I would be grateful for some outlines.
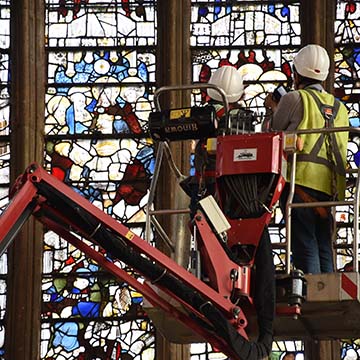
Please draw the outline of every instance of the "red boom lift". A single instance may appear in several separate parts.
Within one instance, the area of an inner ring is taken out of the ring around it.
[[[217,168],[216,175],[220,207],[211,196],[201,200],[191,226],[195,227],[202,268],[207,277],[196,276],[95,206],[35,163],[31,164],[17,180],[11,190],[11,201],[0,218],[0,254],[4,252],[28,217],[33,216],[51,230],[78,248],[104,268],[136,289],[154,306],[169,314],[233,360],[251,360],[264,359],[271,351],[271,316],[269,333],[262,336],[256,341],[250,340],[247,328],[248,321],[246,311],[255,303],[255,312],[261,311],[253,297],[253,287],[266,280],[264,274],[253,276],[254,263],[258,273],[262,263],[255,263],[260,241],[264,238],[264,231],[271,218],[271,211],[280,196],[284,183],[284,137],[281,133],[237,134],[224,133],[217,137]],[[177,125],[177,129],[188,129],[193,132],[183,138],[195,138],[196,129],[209,129],[215,116],[212,108],[189,108],[177,113],[182,115],[171,119],[171,126]],[[239,194],[233,193],[237,186],[243,186],[252,174],[260,174],[259,189],[257,193],[260,197],[255,216],[243,217],[239,211]],[[111,259],[118,259],[130,266],[145,278],[145,282],[139,281],[117,266]],[[285,306],[287,315],[300,313],[301,300]],[[160,127],[165,133],[169,113],[159,112],[154,115],[163,121]],[[268,311],[274,311],[274,302],[269,301]],[[304,294],[302,290],[294,296],[302,300]],[[98,251],[88,245],[89,241],[102,250]],[[182,308],[176,307],[169,299],[175,300]],[[166,297],[159,295],[157,289],[165,293]],[[173,129],[174,139],[180,135]],[[198,122],[201,117],[208,125]],[[187,85],[179,89],[189,89]],[[267,306],[265,301],[260,307]]]

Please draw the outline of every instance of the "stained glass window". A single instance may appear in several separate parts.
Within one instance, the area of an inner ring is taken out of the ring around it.
[[[360,127],[359,98],[360,100],[359,72],[360,58],[360,23],[359,19],[360,9],[360,4],[355,1],[347,1],[337,0],[335,27],[335,93],[346,105],[349,111],[350,123],[352,127]],[[338,232],[337,243],[337,261],[340,268],[346,268],[347,264],[352,260],[352,250],[353,233],[352,222],[354,214],[354,207],[345,207],[337,212],[337,221],[343,225]],[[341,359],[358,358],[360,353],[359,348],[359,339],[342,340]],[[358,155],[360,142],[358,134],[350,134],[350,140],[348,150],[348,160],[352,168],[356,168],[359,163],[355,163]],[[347,198],[354,199],[354,188],[350,186],[347,190]]]
[[[360,11],[360,4],[353,1],[337,1],[337,6],[335,26],[335,93],[346,105],[349,111],[350,124],[355,127],[360,127],[359,107],[360,89],[358,79],[359,75],[360,27],[359,15]],[[337,220],[345,224],[339,232],[338,241],[338,259],[339,267],[344,267],[351,259],[351,252],[349,246],[353,240],[351,223],[353,216],[353,208],[345,207],[337,214]],[[351,167],[355,169],[354,156],[359,152],[359,134],[352,134],[348,150],[348,157]],[[347,192],[347,197],[351,199],[354,197],[354,190],[351,186]]]
[[[242,74],[245,86],[244,106],[253,110],[258,114],[258,123],[262,121],[265,112],[263,104],[267,92],[273,90],[278,84],[282,83],[288,86],[292,86],[292,74],[291,65],[294,54],[299,50],[301,41],[300,14],[300,3],[296,1],[278,1],[264,4],[259,2],[245,1],[238,5],[225,1],[206,2],[193,0],[191,34],[193,77],[193,82],[207,82],[213,70],[224,65],[232,65]],[[284,234],[277,226],[270,229],[271,235],[275,242],[281,243],[284,239]],[[208,100],[206,93],[194,94],[194,102],[200,103]],[[283,257],[276,254],[275,260],[278,266],[284,266]],[[275,217],[275,225],[280,223],[281,213]]]
[[[244,99],[247,107],[257,110],[261,112],[266,91],[270,91],[279,83],[291,84],[291,63],[294,52],[298,50],[300,43],[300,33],[299,2],[291,1],[286,3],[279,1],[263,4],[251,1],[244,1],[237,5],[225,1],[205,2],[193,0],[191,34],[193,77],[194,82],[207,82],[213,70],[224,65],[231,65],[236,67],[243,76],[244,81],[247,85]],[[204,101],[204,93],[201,98],[197,97],[196,101]]]
[[[139,235],[143,237],[145,221],[144,208],[147,203],[147,194],[154,167],[153,145],[147,134],[147,121],[149,112],[153,109],[153,96],[155,83],[156,45],[156,0],[102,1],[63,1],[47,0],[46,5],[46,44],[48,63],[48,84],[46,96],[45,131],[46,136],[45,165],[49,172],[68,184],[98,207],[126,225]],[[142,309],[142,295],[125,283],[111,276],[90,259],[52,232],[47,232],[44,241],[44,261],[41,359],[63,357],[67,359],[97,358],[149,360],[155,357],[154,327]],[[116,264],[132,274],[130,269],[119,263]]]
[[[269,2],[247,1],[236,2],[224,1],[208,1],[192,0],[191,21],[191,38],[193,81],[206,83],[210,78],[212,72],[219,67],[226,65],[231,65],[238,69],[243,78],[245,86],[245,93],[242,104],[258,114],[258,126],[261,122],[265,111],[263,104],[267,92],[273,90],[277,85],[282,84],[292,87],[292,72],[291,67],[294,54],[299,50],[301,41],[300,12],[300,1],[275,1]],[[269,229],[273,243],[284,243],[284,229],[281,212],[279,210],[274,219],[273,226]],[[191,348],[192,359],[204,359],[217,358],[222,359],[221,355],[215,353],[205,344],[195,344]],[[276,250],[274,256],[275,262],[278,268],[284,268],[284,254],[282,250]],[[206,102],[208,98],[205,92],[194,93],[194,102],[198,104]],[[285,352],[287,346],[296,346],[292,345],[275,345],[274,355],[276,359]]]
[[[10,143],[9,145],[10,123],[10,59],[9,55],[10,45],[10,0],[0,0],[0,211],[1,213],[8,202],[9,179]],[[7,265],[7,254],[5,253],[0,259],[0,359],[4,359],[4,348],[5,332],[4,321],[6,306],[6,295],[7,287],[6,283]]]
[[[9,164],[10,150],[9,143],[10,125],[9,127],[10,119],[10,61],[9,57],[10,43],[10,0],[0,0],[0,211],[8,202],[9,170]]]

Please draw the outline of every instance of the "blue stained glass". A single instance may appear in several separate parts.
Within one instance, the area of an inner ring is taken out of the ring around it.
[[[275,12],[275,6],[273,5],[269,5],[268,8],[268,13],[270,14],[274,14]]]
[[[100,303],[90,302],[79,302],[73,307],[72,311],[72,315],[74,316],[89,317],[89,318],[98,317],[100,314]]]
[[[46,98],[45,132],[50,138],[46,145],[46,169],[59,179],[66,182],[100,209],[121,222],[135,224],[139,234],[144,232],[145,215],[144,208],[147,202],[147,194],[154,168],[154,156],[152,140],[147,138],[148,114],[153,108],[153,98],[156,66],[155,47],[157,40],[156,0],[89,1],[46,0],[46,32],[48,56],[48,87]],[[42,359],[63,357],[69,360],[81,358],[119,359],[121,352],[139,360],[155,359],[153,327],[141,308],[143,297],[117,279],[93,267],[90,259],[67,243],[50,233],[45,235],[44,260],[44,273],[48,275],[43,287]],[[63,277],[49,278],[55,272]],[[123,316],[133,319],[127,322],[122,320]],[[56,317],[64,321],[53,322]],[[148,340],[140,342],[140,336]],[[141,346],[133,346],[137,340]],[[111,261],[115,260],[103,255]]]
[[[281,15],[284,17],[289,17],[290,15],[290,11],[289,7],[285,6],[284,6],[281,11]]]
[[[217,20],[218,19],[218,15],[219,15],[222,9],[220,6],[215,6],[214,9],[214,20]],[[215,2],[221,2],[221,0],[215,0]]]
[[[205,7],[199,7],[198,11],[199,17],[206,17],[208,13],[208,9]]]
[[[117,133],[130,133],[130,130],[128,124],[123,120],[115,120],[114,123],[114,128]]]
[[[59,346],[63,347],[66,351],[70,352],[79,347],[79,343],[77,339],[78,331],[78,324],[71,322],[67,322],[65,323],[58,323],[54,325],[55,332],[54,333],[55,336],[53,340],[52,345],[55,347]]]
[[[126,51],[119,53],[114,51],[94,52],[88,52],[66,53],[60,57],[55,53],[50,53],[50,62],[54,65],[48,78],[53,79],[53,87],[49,93],[49,98],[47,107],[46,126],[46,132],[53,135],[67,133],[71,135],[95,133],[120,133],[135,134],[146,133],[148,114],[152,107],[152,88],[148,86],[154,79],[155,69],[152,65],[155,61],[153,55]],[[68,65],[57,65],[59,60],[69,59]],[[88,84],[85,88],[84,84]]]
[[[145,63],[144,62],[140,62],[138,66],[138,75],[141,80],[145,82],[148,82],[149,80],[149,76],[147,67]]]
[[[351,126],[354,127],[360,127],[360,118],[358,117],[353,117],[349,119],[350,121]]]

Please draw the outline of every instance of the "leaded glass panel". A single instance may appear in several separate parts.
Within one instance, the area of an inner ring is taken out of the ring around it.
[[[192,14],[191,34],[193,81],[207,83],[213,71],[222,65],[231,65],[238,69],[243,78],[245,86],[243,100],[243,105],[254,111],[258,114],[258,130],[265,114],[264,101],[267,92],[272,92],[277,85],[282,84],[292,87],[292,63],[294,54],[299,50],[301,42],[300,9],[301,3],[297,1],[274,1],[270,2],[252,1],[233,2],[229,1],[200,1],[192,0]],[[285,265],[284,249],[281,245],[285,240],[285,232],[282,212],[276,208],[272,224],[269,229],[272,241],[280,246],[274,246],[274,262],[279,270],[284,269]],[[208,344],[196,344],[191,348],[192,359],[223,359],[222,355],[214,352]],[[282,357],[286,350],[294,349],[298,351],[297,359],[301,359],[302,353],[302,343],[288,342],[274,343],[274,360]],[[193,92],[193,102],[197,104],[205,103],[208,99],[206,92]]]
[[[119,51],[104,51],[70,52],[59,51],[49,53],[49,60],[48,73],[49,85],[46,98],[45,131],[47,135],[114,134],[140,135],[144,136],[147,131],[147,123],[148,115],[152,108],[155,76],[155,55],[151,52],[139,52],[135,50]]]
[[[46,32],[48,64],[48,85],[46,94],[45,125],[45,166],[48,171],[88,199],[97,207],[123,223],[140,236],[144,237],[145,218],[144,209],[147,202],[148,190],[154,169],[153,143],[148,137],[147,121],[149,112],[153,109],[153,95],[155,87],[156,1],[61,1],[49,0],[46,4]],[[41,358],[50,357],[72,359],[92,358],[153,360],[155,356],[155,338],[153,326],[142,309],[143,297],[127,284],[103,271],[97,264],[71,245],[52,232],[47,232],[44,239],[44,260]],[[132,270],[120,262],[114,263],[132,275]]]
[[[47,142],[47,153],[45,158],[48,170],[59,179],[67,183],[87,198],[99,208],[124,223],[145,222],[144,208],[147,203],[147,192],[153,172],[154,158],[152,143],[146,139],[133,139],[123,138],[121,139],[104,139],[60,140]]]
[[[360,88],[358,79],[360,62],[359,52],[360,36],[360,23],[357,16],[360,11],[360,4],[353,1],[337,1],[335,28],[335,93],[346,105],[349,111],[350,126],[359,127],[359,104]],[[337,221],[342,225],[338,231],[337,248],[337,255],[338,267],[342,268],[351,261],[352,255],[351,246],[353,239],[352,222],[354,211],[353,207],[344,207],[337,210]],[[348,149],[348,160],[350,168],[357,168],[354,157],[359,152],[359,134],[351,134],[351,138]],[[346,197],[353,200],[355,194],[353,186],[348,186]],[[349,184],[353,181],[350,176]]]
[[[265,46],[296,46],[300,45],[299,1],[287,2],[273,2],[265,4],[244,1],[239,4],[232,5],[232,2],[211,2],[192,1],[193,5],[192,7],[191,46],[204,46],[215,47],[230,46],[234,47]]]
[[[360,23],[359,19],[360,9],[360,3],[353,1],[347,1],[337,0],[335,27],[335,92],[340,99],[345,103],[349,111],[350,125],[354,127],[360,127],[359,99],[360,97],[359,73],[360,59],[359,55],[360,35]],[[354,207],[345,207],[337,211],[337,222],[341,224],[337,238],[337,260],[339,268],[346,268],[348,264],[352,261],[352,252],[353,230],[352,226],[354,214]],[[359,339],[342,340],[341,359],[359,358]],[[359,134],[350,134],[350,140],[348,150],[348,159],[350,168],[356,168],[355,158],[359,153]],[[350,184],[354,181],[349,177],[349,186],[346,195],[348,199],[354,199],[355,194],[354,187]]]
[[[46,35],[49,47],[94,47],[143,46],[147,47],[156,45],[156,21],[155,0],[133,1],[121,1],[113,0],[101,1],[97,0],[93,1],[64,1],[52,0],[47,2],[46,19]]]

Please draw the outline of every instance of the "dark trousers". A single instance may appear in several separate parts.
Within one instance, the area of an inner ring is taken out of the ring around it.
[[[309,207],[304,208],[292,208],[291,213],[291,248],[294,267],[301,270],[305,273],[310,273],[314,274],[319,273],[334,272],[332,244],[332,231],[333,221],[329,207],[327,211],[327,216],[323,217],[318,214],[313,208]],[[305,187],[300,187],[304,191],[316,201],[328,201],[332,198],[324,193]],[[287,186],[281,197],[281,206],[284,215],[287,198],[289,191]],[[292,203],[302,203],[304,202],[296,192]]]

